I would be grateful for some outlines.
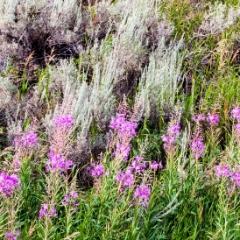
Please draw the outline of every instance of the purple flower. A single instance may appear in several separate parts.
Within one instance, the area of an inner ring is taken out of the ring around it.
[[[49,158],[47,162],[47,171],[56,172],[56,171],[65,172],[73,166],[73,162],[70,160],[65,160],[65,158],[57,154],[53,154],[55,153],[52,151],[50,151],[49,156]]]
[[[55,128],[56,127],[62,129],[68,129],[74,125],[74,120],[72,115],[58,115],[60,116],[56,116],[53,121],[54,121]]]
[[[122,144],[118,143],[116,149],[114,153],[114,155],[116,158],[123,159],[125,161],[127,161],[130,153],[131,148],[129,147],[132,146],[128,143]]]
[[[66,206],[67,205],[69,204],[75,206],[79,205],[77,203],[76,205],[76,200],[78,197],[78,196],[77,192],[73,191],[70,191],[69,195],[67,195],[64,197],[65,201],[61,203]]]
[[[97,164],[93,163],[88,169],[90,174],[94,177],[99,177],[103,175],[104,173],[104,165],[103,167],[102,163]]]
[[[156,170],[159,168],[162,169],[163,167],[162,163],[160,163],[162,162],[158,163],[155,161],[150,164],[151,169]]]
[[[29,132],[22,136],[21,141],[21,142],[24,147],[28,147],[31,148],[36,146],[38,141],[37,134],[35,132],[31,131],[29,131]]]
[[[110,122],[110,126],[109,127],[115,130],[119,130],[121,127],[123,123],[124,125],[125,121],[125,116],[122,114],[117,115],[113,120],[112,118],[112,121]]]
[[[175,124],[177,125],[171,124],[168,128],[166,134],[162,135],[162,137],[161,137],[164,144],[163,146],[164,146],[165,151],[167,151],[171,150],[174,146],[175,143],[177,139],[177,135],[179,135],[181,127],[180,128],[180,124]]]
[[[205,119],[205,115],[204,114],[200,114],[198,115],[193,117],[192,120],[197,123],[201,122],[199,121],[204,121]]]
[[[173,135],[174,136],[180,133],[181,126],[179,125],[181,124],[177,124],[175,125],[171,125],[168,127],[167,134],[171,136]]]
[[[57,217],[58,217],[58,214],[56,212],[56,208],[54,207],[52,207],[48,204],[42,204],[40,209],[39,216],[39,220],[40,220],[44,217],[48,218]]]
[[[231,112],[231,118],[236,119],[239,121],[240,121],[240,107],[235,107],[237,108],[233,108]]]
[[[237,123],[234,127],[237,132],[240,132],[240,123]]]
[[[138,156],[136,157],[135,158],[132,163],[132,167],[134,171],[135,170],[136,173],[141,173],[145,172],[146,164],[147,163],[143,162],[143,158]]]
[[[227,178],[227,177],[231,176],[231,172],[228,166],[229,165],[226,165],[220,164],[216,166],[216,173],[215,173],[218,178],[223,177]]]
[[[212,116],[209,112],[208,114],[207,121],[208,122],[210,126],[218,126],[220,121],[220,119],[218,115],[219,114],[212,114]]]
[[[18,230],[14,232],[10,231],[9,232],[5,234],[5,239],[10,240],[17,240],[17,237],[21,235],[21,232]]]
[[[150,188],[145,185],[141,185],[137,187],[134,193],[133,197],[134,199],[138,198],[139,199],[139,203],[144,206],[148,206],[151,191]]]
[[[0,190],[3,196],[8,197],[10,197],[13,193],[13,192],[17,187],[21,185],[21,183],[19,179],[19,176],[15,174],[9,175],[4,172],[3,171],[0,175]]]
[[[193,154],[194,158],[199,159],[201,157],[203,157],[204,152],[205,148],[202,138],[197,138],[193,140],[190,146]]]
[[[231,175],[231,179],[239,188],[240,186],[240,172],[235,172],[237,173],[232,173]]]
[[[134,183],[134,175],[132,173],[130,168],[124,173],[121,171],[119,171],[116,177],[116,180],[120,182],[121,184],[121,188],[120,190],[122,191],[126,189],[127,188],[132,188]]]
[[[118,131],[118,133],[121,138],[127,136],[131,138],[135,136],[136,134],[136,130],[137,126],[134,122],[128,121],[126,121],[125,116],[123,114],[119,114],[112,120],[110,124],[110,128],[111,128]]]

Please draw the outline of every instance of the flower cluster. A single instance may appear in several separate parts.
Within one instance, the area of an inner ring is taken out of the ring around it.
[[[55,154],[54,151],[50,151],[49,156],[49,160],[48,158],[46,170],[54,173],[58,171],[63,172],[65,172],[73,166],[73,162],[71,160],[67,160],[62,156],[58,154]]]
[[[206,121],[204,120],[206,119],[204,114],[200,114],[195,116],[191,119],[198,124],[202,121]]]
[[[65,195],[64,200],[65,201],[61,203],[65,206],[70,205],[76,206],[78,205],[76,201],[78,197],[78,195],[76,191],[69,191],[71,192],[67,195]]]
[[[131,168],[127,168],[126,172],[125,173],[120,170],[117,175],[116,177],[116,181],[120,182],[120,189],[119,187],[120,192],[122,192],[127,188],[132,188],[134,184],[134,173],[133,175],[132,170]]]
[[[148,206],[150,197],[151,191],[149,187],[145,185],[141,185],[137,187],[134,193],[133,198],[133,199],[137,199],[139,200],[139,204],[140,204],[145,207],[147,207]]]
[[[146,164],[147,163],[143,162],[143,158],[139,156],[138,156],[136,157],[135,157],[133,161],[131,166],[132,170],[136,173],[144,173],[146,168]]]
[[[39,216],[39,220],[40,220],[45,217],[47,218],[58,217],[58,214],[56,212],[56,208],[54,207],[52,207],[48,204],[42,204],[40,209]]]
[[[237,120],[237,125],[236,123],[234,127],[237,133],[240,133],[240,107],[235,107],[237,108],[233,108],[231,112],[231,118],[235,120]]]
[[[21,235],[21,232],[18,230],[14,232],[12,231],[10,231],[5,234],[5,239],[8,240],[17,240],[17,237]]]
[[[102,163],[96,164],[97,163],[93,163],[89,166],[91,167],[88,167],[88,170],[91,176],[92,175],[94,177],[99,177],[103,175],[104,173],[104,165],[103,167]]]
[[[204,114],[200,114],[193,117],[192,120],[198,124],[202,121],[205,121],[206,120],[209,125],[212,126],[218,126],[220,122],[220,119],[218,114],[216,113],[212,114],[208,113],[206,118]]]
[[[216,166],[215,175],[216,173],[217,178],[224,178],[228,180],[232,189],[236,188],[235,187],[235,186],[240,187],[240,171],[237,170],[240,168],[236,167],[232,168],[232,171],[226,163],[226,165],[222,164],[220,164]]]
[[[19,176],[15,174],[9,175],[7,173],[3,172],[0,175],[0,191],[4,197],[10,197],[13,193],[13,192],[17,187],[21,185],[21,183],[19,179]]]
[[[117,131],[119,135],[123,137],[124,136],[134,137],[136,134],[136,129],[137,125],[135,123],[128,121],[126,121],[125,116],[123,114],[119,114],[112,120],[110,124],[110,128],[111,128]]]
[[[181,127],[180,128],[180,124],[175,124],[177,125],[172,124],[168,127],[167,132],[167,133],[162,136],[162,140],[164,144],[163,147],[164,145],[165,152],[166,150],[168,152],[174,148],[174,145],[177,139],[178,134],[179,135]]]
[[[161,162],[157,163],[155,160],[154,162],[150,163],[150,168],[156,171],[158,169],[162,169],[163,167],[162,163]]]
[[[195,138],[192,142],[191,141],[190,147],[192,151],[193,156],[195,159],[199,159],[199,158],[203,157],[205,149],[205,144],[204,146],[203,139],[200,137]]]
[[[122,192],[127,188],[132,188],[134,184],[135,176],[135,175],[140,174],[145,172],[147,166],[146,162],[144,162],[142,157],[138,156],[136,157],[135,157],[130,166],[128,166],[125,172],[119,171],[116,177],[116,181],[120,183],[120,192]]]
[[[72,115],[58,115],[60,116],[56,116],[53,121],[54,121],[54,126],[61,129],[68,129],[74,125],[74,120]]]
[[[24,147],[28,147],[31,148],[36,146],[38,141],[37,134],[35,132],[31,131],[29,131],[29,132],[22,136],[21,141],[21,142]]]
[[[110,124],[110,128],[114,130],[117,133],[119,142],[116,145],[116,149],[114,153],[115,157],[126,161],[128,159],[131,148],[130,142],[132,138],[136,135],[136,130],[137,126],[134,122],[128,121],[126,119],[124,114],[119,114],[113,119],[112,120]]]
[[[227,165],[220,164],[216,166],[216,171],[215,173],[218,178],[224,177],[226,178],[230,176],[231,174],[231,172],[228,165]]]
[[[36,147],[36,146],[38,142],[38,138],[37,134],[33,131],[30,131],[28,132],[21,137],[15,137],[14,142],[14,144],[16,148],[23,148],[21,147],[27,148],[31,148]]]
[[[220,122],[220,118],[219,118],[218,114],[214,113],[216,114],[212,114],[208,113],[208,115],[206,119],[209,125],[212,126],[218,126]]]

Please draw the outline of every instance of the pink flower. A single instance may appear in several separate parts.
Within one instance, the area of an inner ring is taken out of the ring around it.
[[[227,165],[220,164],[216,166],[216,175],[218,178],[223,177],[227,178],[227,177],[231,176],[231,172],[228,166],[229,165]]]
[[[64,129],[69,129],[70,127],[74,125],[74,120],[72,115],[58,115],[60,116],[56,116],[53,121],[54,121],[54,123],[55,127]]]
[[[138,198],[139,199],[139,203],[144,206],[148,206],[151,191],[150,188],[145,185],[141,185],[137,187],[134,193],[133,197],[134,199]]]
[[[57,217],[58,217],[58,214],[56,212],[56,208],[54,207],[52,207],[48,204],[42,204],[40,209],[39,216],[39,220],[40,220],[44,217],[48,218]]]
[[[199,138],[194,139],[191,144],[190,146],[192,151],[192,153],[194,157],[194,158],[199,159],[201,157],[203,157],[205,149],[204,142],[203,144],[203,139],[198,137]]]
[[[94,177],[99,177],[103,175],[104,173],[104,165],[103,167],[102,163],[96,164],[97,163],[93,163],[89,168],[88,166],[89,173]]]
[[[209,112],[208,114],[207,121],[208,122],[210,126],[218,126],[220,121],[220,119],[218,115],[219,114],[212,114],[212,116]]]
[[[9,175],[7,173],[3,172],[0,175],[0,191],[4,197],[10,197],[13,193],[16,188],[21,185],[21,183],[18,175],[15,174]]]

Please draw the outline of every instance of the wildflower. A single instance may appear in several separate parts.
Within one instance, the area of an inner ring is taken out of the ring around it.
[[[132,167],[135,171],[137,173],[141,173],[145,172],[146,164],[147,163],[142,162],[143,160],[143,158],[138,156],[136,157],[135,158],[132,163]]]
[[[209,112],[208,114],[207,121],[208,122],[210,126],[218,126],[219,122],[220,122],[220,118],[219,118],[218,114],[212,114],[212,116]]]
[[[90,174],[94,177],[99,177],[103,175],[104,173],[104,165],[103,167],[102,163],[97,164],[93,163],[88,169]]]
[[[161,162],[159,163],[158,163],[155,161],[151,163],[150,166],[151,169],[156,170],[159,168],[162,169],[163,167],[163,166]]]
[[[134,193],[133,197],[134,199],[138,198],[139,199],[139,203],[144,206],[148,206],[150,197],[150,192],[151,192],[150,188],[149,188],[145,185],[141,185],[137,187]]]
[[[56,171],[65,172],[73,166],[73,162],[70,160],[65,160],[65,158],[64,157],[54,153],[52,150],[49,154],[49,158],[47,162],[47,171],[56,172]]]
[[[53,121],[54,121],[55,128],[56,127],[62,129],[68,129],[72,126],[74,125],[74,120],[72,115],[59,115],[61,116],[56,116]]]
[[[37,143],[38,143],[38,139],[37,134],[33,131],[29,131],[29,132],[25,134],[21,137],[15,137],[14,142],[14,144],[16,148],[20,148],[24,147],[27,148],[31,148],[36,147]]]
[[[0,175],[0,191],[4,197],[10,197],[13,193],[13,192],[17,187],[21,185],[21,183],[19,179],[19,176],[15,174],[9,175],[4,172],[3,171]]]
[[[198,137],[199,138],[194,139],[191,144],[190,146],[193,154],[194,158],[199,159],[201,156],[202,158],[204,153],[205,147],[203,141],[203,139]]]
[[[240,121],[240,107],[235,107],[237,108],[233,108],[231,112],[231,118],[235,119],[239,121]]]
[[[31,131],[27,133],[23,136],[22,135],[21,142],[24,147],[30,147],[28,148],[34,147],[36,146],[38,141],[37,136],[37,134],[35,132]]]
[[[239,187],[240,187],[240,172],[235,172],[237,173],[232,173],[231,175],[231,179],[233,182],[234,183]]]
[[[171,124],[168,128],[166,134],[162,136],[162,140],[164,144],[163,146],[164,146],[165,151],[169,151],[169,150],[173,149],[174,145],[175,141],[176,143],[177,137],[177,136],[180,132],[180,124],[176,124],[176,125]]]
[[[70,204],[71,205],[76,205],[74,206],[78,205],[76,202],[76,198],[77,200],[78,196],[77,192],[73,191],[70,191],[69,195],[67,195],[64,197],[65,201],[61,203],[66,206],[66,205]]]
[[[171,125],[169,126],[167,131],[168,135],[176,135],[180,133],[181,126],[180,125],[180,124],[175,124],[177,125]]]
[[[5,234],[5,239],[10,240],[17,240],[17,237],[21,235],[21,233],[19,230],[14,232],[13,231],[9,231],[9,232]]]
[[[127,142],[123,143],[125,144],[118,143],[116,149],[114,153],[114,156],[117,158],[124,159],[122,160],[127,161],[130,153],[131,147],[131,145]]]
[[[237,132],[240,132],[240,123],[237,123],[234,127]]]
[[[126,172],[124,173],[120,170],[117,175],[116,178],[116,180],[120,182],[121,186],[120,192],[121,191],[122,191],[126,189],[127,188],[132,188],[134,183],[134,176],[131,170],[131,168],[128,168]]]
[[[231,175],[230,169],[229,169],[228,165],[218,164],[220,165],[216,166],[216,175],[218,178],[223,177],[227,178],[228,177]]]
[[[201,122],[199,121],[204,121],[205,119],[205,115],[204,114],[200,114],[198,115],[193,117],[192,120],[197,123]]]
[[[121,127],[125,122],[125,116],[122,114],[117,115],[113,120],[112,118],[112,120],[109,127],[115,130],[119,130]]]
[[[40,209],[39,216],[39,220],[40,220],[44,217],[48,218],[57,217],[58,217],[58,214],[56,212],[56,208],[54,207],[52,207],[48,204],[42,204]]]

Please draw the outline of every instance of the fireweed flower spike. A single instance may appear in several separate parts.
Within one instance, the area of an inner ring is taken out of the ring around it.
[[[177,139],[178,134],[179,135],[181,127],[180,124],[176,124],[176,125],[171,124],[168,128],[166,134],[165,133],[162,137],[162,140],[164,144],[165,145],[163,145],[166,152],[168,152],[172,149],[173,149],[175,143]]]
[[[5,234],[5,239],[8,240],[17,240],[18,238],[17,237],[21,235],[21,232],[19,231],[14,231],[16,232],[10,231],[9,232]]]
[[[208,113],[207,119],[207,123],[208,122],[210,126],[218,126],[220,121],[220,119],[218,115],[219,114],[212,114]]]
[[[139,200],[139,204],[143,206],[147,207],[149,203],[150,195],[151,191],[150,188],[145,185],[141,185],[137,187],[134,193],[133,198],[133,199],[137,199]]]
[[[228,166],[229,165],[226,165],[220,164],[216,166],[215,175],[216,173],[217,178],[225,177],[226,178],[230,176],[231,176],[231,172]]]
[[[137,133],[136,131],[137,125],[136,123],[129,121],[127,121],[124,114],[119,114],[114,118],[113,118],[109,126],[110,128],[114,130],[115,134],[116,132],[118,137],[118,141],[116,144],[116,148],[114,154],[115,158],[123,159],[124,161],[128,160],[129,154],[130,154],[131,146],[130,142],[131,140]]]
[[[65,172],[73,166],[73,162],[71,160],[67,160],[62,156],[58,155],[60,154],[55,154],[52,150],[49,154],[49,158],[47,162],[47,165],[46,170],[54,173],[58,171],[63,172]]]
[[[205,147],[203,141],[203,139],[199,137],[197,138],[196,138],[191,142],[190,147],[192,151],[193,157],[197,159],[201,158],[202,156],[203,158]]]
[[[69,204],[70,205],[77,206],[78,204],[76,202],[77,198],[78,200],[78,196],[77,192],[73,191],[69,191],[71,192],[67,195],[65,195],[64,200],[65,201],[61,203],[65,206]]]
[[[7,173],[3,172],[0,175],[0,191],[4,197],[10,197],[13,193],[16,188],[21,185],[21,183],[19,179],[19,176],[15,174],[9,175]]]
[[[231,118],[236,119],[239,123],[240,119],[240,107],[236,107],[232,109],[231,114]]]
[[[30,131],[28,132],[21,137],[15,137],[14,142],[15,148],[31,148],[36,147],[36,146],[38,142],[38,138],[36,133],[32,131]]]
[[[44,217],[48,218],[57,217],[58,217],[58,213],[57,215],[55,207],[51,207],[50,205],[46,204],[42,204],[39,212],[39,220],[40,220]]]
[[[198,115],[193,117],[192,120],[197,123],[200,123],[200,121],[204,121],[206,118],[204,114],[200,114]]]
[[[103,175],[104,173],[104,165],[103,167],[102,163],[97,164],[93,163],[89,168],[88,166],[88,170],[91,176],[92,175],[94,177],[99,177]]]
[[[72,115],[58,115],[60,116],[56,116],[53,121],[54,121],[55,128],[56,127],[62,129],[68,129],[74,125],[74,120]]]
[[[161,169],[163,168],[163,166],[161,162],[159,163],[158,164],[155,160],[155,162],[150,163],[150,168],[156,171],[158,168]]]

